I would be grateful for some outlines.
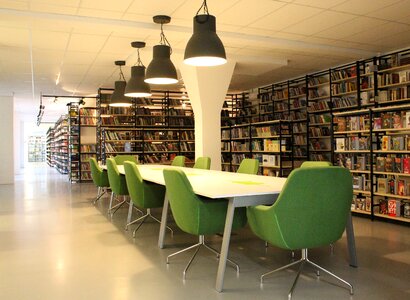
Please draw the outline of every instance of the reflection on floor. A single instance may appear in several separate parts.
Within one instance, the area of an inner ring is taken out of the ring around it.
[[[182,281],[182,271],[192,253],[176,256],[168,266],[165,262],[167,255],[197,241],[196,237],[185,234],[178,230],[175,224],[170,224],[175,232],[174,237],[166,236],[167,249],[158,249],[157,244],[159,225],[151,221],[142,226],[133,241],[132,230],[124,232],[127,210],[126,206],[120,209],[110,221],[106,214],[109,198],[103,198],[95,207],[91,203],[97,189],[91,184],[70,184],[65,176],[59,174],[53,169],[44,165],[25,170],[24,175],[17,177],[15,185],[0,185],[0,273],[0,299],[166,299],[285,299],[294,279],[295,270],[283,271],[268,278],[263,286],[259,285],[259,275],[291,261],[290,253],[273,247],[265,248],[264,242],[257,238],[246,228],[236,232],[232,239],[230,257],[240,264],[241,272],[238,278],[233,268],[227,268],[225,279],[225,292],[217,293],[214,289],[217,266],[217,258],[207,251],[202,251],[188,273],[186,281]],[[348,290],[340,286],[325,274],[318,279],[311,268],[299,280],[293,299],[410,299],[410,231],[408,227],[358,218],[354,218],[359,264],[357,269],[348,266],[346,243],[344,238],[335,244],[335,254],[331,255],[328,247],[310,250],[310,258],[354,284],[356,294],[351,298]],[[221,239],[218,235],[207,239],[216,248],[220,247]],[[154,214],[160,217],[160,210],[155,210]]]

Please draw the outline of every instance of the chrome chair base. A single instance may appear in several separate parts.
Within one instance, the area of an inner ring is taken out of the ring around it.
[[[138,222],[140,222],[140,224],[134,229],[133,234],[133,238],[135,238],[136,233],[148,217],[149,217],[160,224],[162,222],[151,214],[151,209],[147,209],[147,213],[142,216],[139,218],[133,221],[130,221],[131,219],[132,210],[134,206],[133,207],[132,201],[130,204],[128,216],[127,221],[127,225],[126,223],[125,230],[127,231],[129,226]],[[173,230],[168,226],[165,227],[169,230],[170,230],[172,237],[173,235]],[[139,212],[143,213],[142,211],[137,208],[136,208]]]
[[[167,257],[166,263],[169,264],[169,258],[195,248],[197,248],[194,254],[189,261],[185,268],[183,272],[183,280],[185,280],[186,276],[186,274],[191,264],[202,246],[203,246],[207,249],[215,254],[216,254],[217,258],[221,257],[220,256],[220,253],[209,245],[205,244],[204,238],[203,234],[199,236],[199,241],[198,243],[186,248],[169,255]],[[239,270],[239,265],[233,261],[229,259],[226,260],[235,267],[238,274],[239,274],[240,268]]]
[[[122,201],[114,206],[112,206],[113,201],[115,197],[115,195],[112,191],[111,195],[109,208],[107,213],[110,214],[111,218],[112,218],[115,213],[126,201],[125,196],[123,196],[123,201]]]
[[[93,204],[95,205],[98,200],[105,194],[107,193],[107,188],[102,187],[98,187],[97,197],[93,200]]]
[[[320,270],[324,272],[343,283],[350,287],[350,294],[353,295],[353,286],[348,282],[337,276],[326,269],[309,260],[308,257],[308,249],[302,249],[302,256],[300,260],[291,263],[279,268],[261,275],[260,280],[261,284],[263,284],[263,280],[266,276],[274,273],[288,268],[295,265],[300,264],[300,266],[298,272],[291,288],[288,294],[288,299],[290,300],[291,298],[302,270],[304,266],[306,263],[311,265],[318,269],[317,274],[317,276],[321,276],[320,275],[319,269]]]

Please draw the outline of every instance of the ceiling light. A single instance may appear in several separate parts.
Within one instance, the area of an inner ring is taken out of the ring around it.
[[[161,24],[160,44],[153,47],[153,58],[151,62],[147,67],[146,76],[145,82],[152,84],[173,84],[178,82],[177,74],[176,69],[172,62],[170,58],[172,51],[170,44],[164,34],[163,29],[163,24],[168,24],[172,19],[168,16],[158,15],[160,16],[154,16],[153,19],[156,24]]]
[[[215,66],[227,63],[225,50],[222,42],[216,33],[216,20],[215,16],[209,14],[206,0],[204,0],[202,5],[197,12],[196,16],[193,19],[193,34],[186,46],[184,57],[184,63],[193,66]],[[204,10],[204,14],[199,14],[202,8]]]
[[[120,79],[117,81],[115,81],[115,88],[113,93],[111,96],[111,100],[109,104],[110,106],[119,107],[128,107],[132,105],[131,99],[127,97],[124,96],[126,85],[125,77],[124,76],[121,67],[125,65],[125,61],[115,61],[115,65],[119,66],[120,72]]]
[[[145,42],[132,42],[131,45],[133,48],[137,48],[138,57],[136,65],[131,67],[131,77],[129,80],[125,89],[125,96],[130,97],[142,98],[143,97],[149,97],[153,94],[151,94],[150,86],[144,81],[145,77],[145,67],[142,62],[140,58],[140,53],[139,49],[144,48],[145,46]]]

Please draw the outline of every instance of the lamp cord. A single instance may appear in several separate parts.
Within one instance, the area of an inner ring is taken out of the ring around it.
[[[141,66],[145,67],[141,60],[140,55],[140,51],[138,47],[137,51],[137,55],[138,55],[137,61],[135,65],[136,66]]]
[[[119,66],[120,70],[119,78],[120,82],[122,78],[124,80],[122,81],[126,81],[125,77],[123,73],[122,68],[123,67]]]
[[[198,10],[196,14],[197,16],[200,12],[202,8],[204,10],[204,14],[210,15],[209,14],[208,8],[207,3],[207,2],[208,1],[204,0],[201,6]]]
[[[172,48],[170,44],[163,31],[163,23],[161,23],[161,27],[160,40],[160,44],[162,45],[166,45],[170,47],[170,54],[172,54]]]

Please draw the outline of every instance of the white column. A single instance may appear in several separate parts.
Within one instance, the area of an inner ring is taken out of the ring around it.
[[[0,152],[0,184],[14,184],[14,140],[13,138],[14,134],[13,130],[14,124],[13,115],[14,117],[14,109],[13,96],[0,96],[1,109],[0,126],[0,135],[1,139]]]
[[[182,63],[179,68],[192,105],[195,116],[195,157],[206,156],[211,157],[211,169],[217,170],[221,170],[221,136],[220,127],[221,121],[220,116],[224,100],[227,93],[236,62],[232,61],[228,61],[228,63],[220,66],[210,67],[197,67],[186,65]]]

